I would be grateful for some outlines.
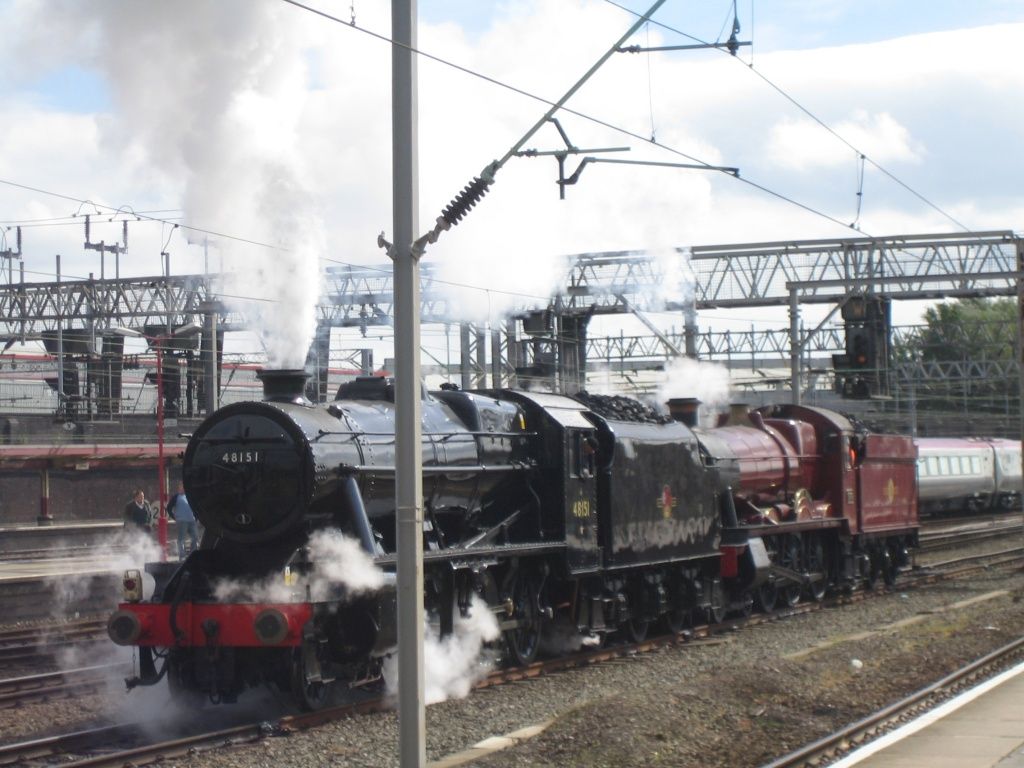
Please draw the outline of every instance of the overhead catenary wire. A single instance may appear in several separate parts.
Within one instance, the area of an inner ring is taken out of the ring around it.
[[[691,161],[711,169],[712,163],[604,120],[563,105],[562,111]],[[417,55],[525,97],[553,107],[555,102],[543,97],[414,47],[404,46]],[[845,229],[850,229],[848,223],[817,209],[740,175],[725,173],[729,176],[755,189],[831,222]],[[391,45],[401,45],[387,36],[347,22],[339,18],[296,0],[280,0],[286,3],[347,27],[354,29]],[[703,43],[701,39],[677,31],[658,22],[651,22]],[[610,0],[605,1],[634,15],[640,15]]]
[[[19,220],[0,220],[0,226],[8,227],[13,226],[25,226],[35,224],[56,223],[81,224],[84,218],[76,214],[70,215]],[[143,214],[178,213],[182,210],[174,207],[173,209],[157,209],[137,212],[126,213],[128,212],[115,213],[114,216],[130,216],[138,220],[138,215]],[[113,222],[113,218],[106,223]],[[166,220],[169,218],[165,217],[161,220]]]
[[[748,63],[744,63],[744,68],[751,72],[809,118],[863,158],[870,165],[965,232],[970,234],[973,230],[903,181],[857,147],[778,85],[759,70],[755,68],[752,60]],[[651,22],[668,31],[703,44],[708,44],[707,41],[661,22]],[[603,1],[635,17],[636,12],[614,0]],[[857,229],[847,224],[842,225],[848,228]],[[753,3],[751,3],[751,14],[753,14]]]
[[[149,223],[171,224],[173,228],[256,246],[270,250],[289,252],[287,248],[239,236],[225,234],[217,231],[176,222],[174,218],[160,218],[141,212],[132,214],[140,218],[142,222]],[[0,178],[0,184],[6,185],[82,204],[89,204],[98,208],[105,208],[109,211],[116,210],[111,206],[80,199],[68,194],[32,186]],[[470,290],[489,291],[505,295],[544,300],[551,297],[519,291],[514,291],[475,285],[433,277],[432,282]],[[390,275],[393,269],[388,265],[359,264],[321,255],[317,260],[351,268],[379,272],[383,275]],[[218,293],[227,298],[248,299],[271,302],[279,300],[257,297],[235,296],[230,294]],[[55,277],[56,273],[43,270],[26,270],[26,274],[31,274],[48,277]],[[63,273],[62,277],[67,279],[88,280],[87,276]]]
[[[481,78],[498,86],[509,89],[526,97],[551,105],[550,101],[477,72],[424,52],[417,49],[416,53],[475,77]],[[704,161],[680,151],[585,114],[563,106],[562,110],[585,119],[705,165]],[[745,183],[763,192],[832,222],[844,228],[851,228],[849,224],[805,204],[799,202],[765,186],[743,178]],[[247,238],[192,226],[180,223],[182,229],[271,249],[286,251],[287,249]],[[283,0],[290,4],[353,28],[393,45],[395,44],[390,38],[355,25],[293,0]],[[54,193],[14,182],[1,180],[0,182],[25,189],[53,195],[76,202],[82,205],[94,203],[58,193]],[[140,220],[171,222],[171,217],[156,217],[146,212],[133,213]],[[436,282],[474,290],[487,290],[486,287],[440,280]],[[329,262],[366,269],[378,269],[371,265],[357,265],[335,259],[323,259]],[[659,22],[652,22],[666,29],[695,40],[699,39]],[[505,293],[533,298],[545,298],[525,293],[500,291]],[[635,13],[610,0],[605,1],[628,12]],[[385,266],[378,268],[382,273],[390,273],[390,267]],[[102,206],[109,211],[120,212],[123,208],[114,209],[110,206]]]
[[[83,219],[71,220],[22,224],[0,225],[1,231],[9,231],[15,227],[19,227],[24,230],[33,229],[44,229],[54,227],[83,226]],[[165,224],[172,223],[176,221],[180,222],[183,217],[167,217],[165,218],[148,220],[132,221],[133,224]],[[117,223],[123,223],[120,219]]]
[[[416,54],[539,102],[553,106],[554,102],[465,67],[417,49],[410,49]],[[574,110],[563,105],[562,110],[568,113],[652,145],[705,166],[711,165],[696,157],[600,119]],[[849,224],[821,211],[744,177],[738,177],[747,185],[787,203],[795,206],[847,229],[851,228]],[[282,0],[289,4],[364,33],[392,45],[398,45],[388,37],[356,25],[294,0]],[[287,249],[239,236],[179,223],[182,229],[269,249],[287,251]],[[59,193],[55,193],[12,181],[0,179],[0,183],[65,199],[84,205],[89,204],[99,209],[94,202]],[[660,22],[652,22],[677,34],[702,42],[697,38],[682,32]],[[139,212],[135,216],[143,220],[162,221],[166,219]],[[636,16],[633,11],[622,6],[612,0],[605,1]],[[108,211],[119,211],[124,207],[116,208],[104,205]],[[390,272],[390,268],[382,267],[381,271]]]

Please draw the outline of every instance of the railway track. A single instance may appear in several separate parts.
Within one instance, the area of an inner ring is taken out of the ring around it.
[[[1020,638],[901,700],[824,738],[796,750],[768,764],[762,768],[809,768],[827,764],[932,709],[942,702],[992,676],[1024,658],[1024,638]]]
[[[24,742],[0,746],[0,766],[19,766],[44,764],[48,761],[59,761],[63,764],[79,764],[67,762],[70,759],[104,749],[125,751],[142,733],[142,725],[137,723],[127,724],[103,726],[62,735],[46,737]]]
[[[105,619],[81,619],[56,625],[29,627],[0,631],[0,664],[27,663],[51,660],[62,651],[73,647],[107,642]]]
[[[3,553],[3,560],[10,561],[43,560],[57,558],[83,558],[87,559],[95,556],[97,549],[96,544],[83,544],[79,545],[14,550]],[[128,553],[128,547],[116,547],[105,545],[102,551],[114,554]]]
[[[121,573],[91,573],[36,575],[0,579],[0,613],[8,620],[52,620],[56,618],[71,618],[106,611],[116,602],[121,591]],[[72,600],[61,596],[63,586],[73,584],[75,594],[80,596]]]
[[[18,677],[0,680],[0,708],[10,708],[31,700],[50,699],[73,696],[96,691],[104,688],[118,670],[129,670],[125,664],[102,664],[92,666]]]
[[[253,742],[264,738],[286,735],[339,719],[386,710],[393,706],[393,701],[383,696],[372,696],[367,699],[310,713],[284,716],[271,721],[249,722],[207,732],[200,721],[193,724],[194,733],[175,732],[162,740],[154,738],[151,728],[138,723],[109,726],[0,747],[0,767],[29,765],[59,757],[62,766],[73,768],[154,764],[199,751]],[[859,590],[847,595],[836,595],[819,602],[809,601],[765,615],[734,616],[717,625],[697,625],[680,634],[656,636],[637,643],[618,644],[584,651],[569,656],[541,661],[522,667],[495,670],[475,687],[482,688],[554,674],[570,669],[630,658],[671,646],[700,645],[732,642],[726,633],[742,626],[754,627],[758,624],[866,599],[871,593]],[[1023,547],[1003,550],[989,555],[954,558],[930,567],[916,570],[900,588],[910,588],[997,566],[1017,565],[1024,561]],[[811,765],[797,762],[777,766]],[[4,689],[0,680],[0,697]]]
[[[1024,535],[1024,525],[1020,514],[990,516],[983,518],[962,518],[938,521],[934,520],[922,521],[919,552],[924,552],[950,548],[1016,534]]]

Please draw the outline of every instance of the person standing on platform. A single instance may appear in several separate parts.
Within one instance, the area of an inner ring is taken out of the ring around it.
[[[177,488],[177,493],[173,495],[168,503],[167,510],[168,515],[176,522],[178,550],[179,559],[183,559],[188,553],[198,548],[198,535],[196,518],[186,496],[183,483],[179,481]],[[190,546],[188,550],[185,549],[185,542],[186,532],[190,540]]]
[[[125,528],[135,529],[147,533],[151,531],[152,510],[145,498],[144,492],[140,487],[134,491],[132,500],[128,502],[124,509],[123,515]]]

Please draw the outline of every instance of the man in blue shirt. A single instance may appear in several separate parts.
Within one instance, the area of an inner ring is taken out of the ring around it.
[[[173,496],[168,504],[168,515],[176,521],[179,559],[183,559],[190,552],[198,548],[198,535],[196,518],[185,494],[183,483],[179,481],[177,488],[177,493]],[[185,549],[185,538],[187,532],[190,539],[190,546],[188,550]]]

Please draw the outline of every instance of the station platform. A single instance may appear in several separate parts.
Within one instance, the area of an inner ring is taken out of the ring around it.
[[[20,559],[4,559],[0,553],[0,623],[10,623],[29,620],[77,618],[81,616],[108,613],[115,608],[121,597],[121,584],[124,571],[130,569],[144,570],[146,560],[155,559],[155,553],[151,551],[146,554],[126,548],[107,547],[103,549]],[[146,595],[152,594],[153,582],[151,577],[143,574],[143,588]],[[179,563],[173,543],[168,562]]]
[[[48,550],[66,549],[70,547],[81,547],[96,546],[113,537],[123,525],[121,521],[59,522],[51,525],[11,524],[0,525],[0,560],[30,556],[44,556]]]
[[[108,520],[61,522],[43,526],[27,524],[10,524],[0,525],[0,563],[24,559],[47,559],[89,554],[89,550],[109,550],[123,547],[124,542],[119,540],[124,529],[123,519]],[[174,552],[177,532],[176,523],[170,518],[167,522],[168,540],[171,544],[169,549]]]
[[[123,522],[119,520],[95,520],[91,521],[64,522],[45,525],[24,523],[18,524],[0,524],[0,535],[34,534],[56,532],[68,532],[72,533],[114,530],[123,526]]]
[[[834,764],[833,768],[857,766],[863,768],[1024,768],[1024,662],[963,693],[932,711],[852,753]]]
[[[52,579],[72,576],[80,577],[104,574],[112,574],[119,575],[125,568],[113,562],[109,553],[104,555],[79,555],[0,562],[0,583],[33,579]]]

